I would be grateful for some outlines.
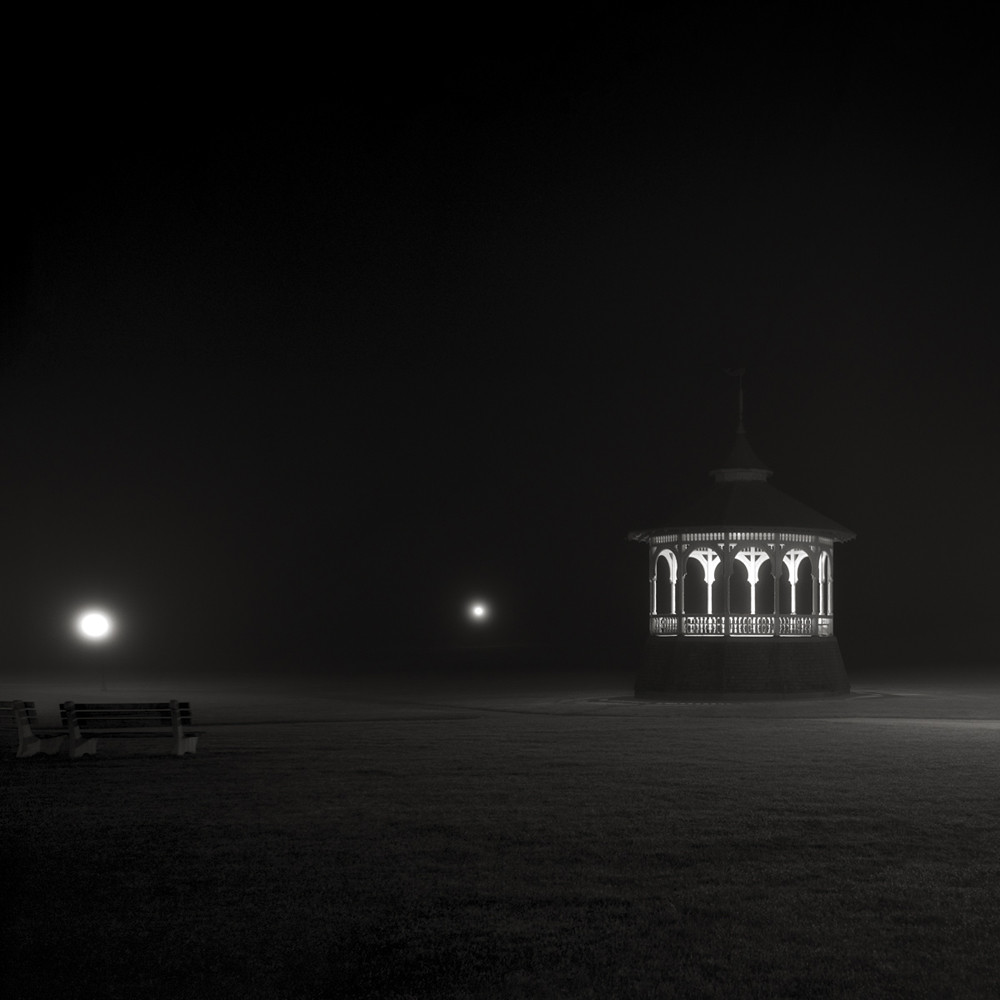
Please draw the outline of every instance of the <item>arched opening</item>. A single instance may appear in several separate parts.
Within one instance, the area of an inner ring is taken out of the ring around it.
[[[678,566],[675,554],[669,550],[663,550],[657,555],[655,567],[656,605],[656,611],[658,615],[677,614],[677,572]]]
[[[812,613],[812,582],[811,561],[806,551],[799,549],[790,549],[781,557],[784,570],[780,584],[780,614],[807,615]]]
[[[741,570],[741,576],[747,581],[744,590],[745,595],[738,605],[732,604],[733,614],[744,614],[757,615],[761,613],[761,572],[763,567],[769,564],[769,556],[765,550],[756,548],[742,549],[734,555],[733,575],[737,575],[737,568]],[[736,596],[731,587],[731,601]]]
[[[758,572],[758,584],[756,590],[756,615],[770,615],[774,613],[774,581],[772,571],[772,561],[769,557],[762,562]]]
[[[818,570],[818,607],[817,614],[827,616],[831,614],[831,587],[832,581],[830,559],[829,553],[824,551],[820,554]]]
[[[734,615],[751,615],[751,607],[752,587],[748,575],[748,567],[738,556],[734,561],[729,581],[729,588],[730,612]]]
[[[717,579],[717,571],[721,561],[719,554],[711,549],[698,549],[690,552],[686,561],[686,568],[684,590],[685,616],[718,614],[724,610],[720,607],[721,589],[721,581]]]
[[[684,607],[685,615],[703,615],[707,613],[707,593],[705,581],[705,571],[703,566],[699,561],[689,558],[686,563],[686,571],[684,577]]]
[[[813,611],[813,573],[811,557],[807,555],[799,564],[798,571],[798,577],[795,583],[795,613],[799,615],[811,615]]]

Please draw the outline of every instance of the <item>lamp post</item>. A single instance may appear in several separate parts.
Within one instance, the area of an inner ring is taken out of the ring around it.
[[[79,635],[88,643],[97,645],[105,643],[114,633],[114,620],[104,611],[97,609],[87,609],[79,614],[76,619],[76,629]],[[100,667],[101,688],[102,692],[107,692],[105,662],[102,658]]]

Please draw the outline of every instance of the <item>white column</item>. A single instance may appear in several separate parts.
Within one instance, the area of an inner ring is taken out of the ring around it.
[[[675,553],[669,548],[665,548],[659,552],[657,560],[662,557],[666,559],[670,583],[670,614],[676,615],[677,611],[677,599],[676,595],[677,585],[677,558]]]
[[[759,571],[764,561],[768,560],[768,554],[764,551],[755,548],[751,548],[736,553],[735,558],[744,564],[747,569],[748,581],[750,588],[750,615],[756,615],[756,587],[759,581]]]
[[[833,563],[833,551],[831,547],[827,569],[827,615],[832,619],[834,615],[834,586]]]
[[[818,569],[817,561],[819,557],[817,548],[814,544],[812,548],[812,553],[810,557],[811,579],[811,633],[814,635],[818,634],[818,596],[819,592]]]
[[[780,635],[779,621],[780,599],[780,580],[783,567],[781,548],[777,541],[776,534],[772,558],[773,592],[773,635],[776,637]]]
[[[686,628],[685,616],[686,610],[685,592],[686,586],[687,544],[679,544],[677,550],[678,561],[679,563],[677,588],[678,592],[678,636],[685,634]]]
[[[649,613],[651,616],[656,614],[656,591],[657,559],[657,549],[655,545],[651,544],[649,549],[648,558],[649,598]]]
[[[724,609],[724,635],[728,636],[731,632],[731,581],[733,562],[733,558],[729,543],[729,531],[724,533],[723,548],[723,563]]]

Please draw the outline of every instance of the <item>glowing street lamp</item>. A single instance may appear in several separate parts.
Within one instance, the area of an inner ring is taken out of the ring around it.
[[[105,613],[98,610],[89,610],[80,614],[77,619],[77,630],[86,640],[96,642],[105,640],[110,637],[113,627],[112,619]]]
[[[489,616],[489,609],[487,605],[481,601],[477,601],[470,605],[468,609],[469,616],[472,621],[480,623],[484,622]]]

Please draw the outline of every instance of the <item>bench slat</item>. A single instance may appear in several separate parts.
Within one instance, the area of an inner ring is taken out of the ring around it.
[[[175,722],[170,703],[81,703],[73,705],[73,719],[80,730],[127,728],[171,728]],[[185,728],[193,724],[189,702],[178,703],[177,721]],[[60,705],[64,723],[68,722],[68,707]]]
[[[162,712],[150,713],[143,715],[133,715],[129,712],[75,712],[77,722],[93,722],[99,719],[107,719],[110,723],[125,722],[138,726],[170,726],[170,714]]]
[[[80,728],[104,728],[127,727],[168,728],[172,726],[173,722],[169,717],[163,718],[137,718],[117,716],[96,716],[84,717],[77,716],[73,719]],[[181,725],[186,726],[191,724],[192,719],[183,717],[178,720]]]
[[[15,724],[15,720],[14,701],[0,701],[0,723],[12,726]],[[34,701],[26,701],[22,703],[27,714],[28,720],[33,726],[37,724],[37,712]]]
[[[90,738],[98,739],[140,739],[173,738],[174,733],[165,731],[149,732],[124,732],[116,730],[104,731],[96,729],[87,729]],[[189,737],[206,735],[203,731],[188,730],[184,729],[184,736]]]
[[[110,730],[118,728],[155,729],[171,729],[172,725],[169,719],[163,721],[143,719],[138,720],[130,719],[117,719],[99,718],[85,719],[75,718],[76,726],[82,731],[99,729]]]
[[[74,707],[77,711],[86,710],[99,710],[103,711],[110,710],[116,711],[147,710],[170,711],[170,702],[150,703],[74,703]],[[178,702],[178,708],[182,710],[190,710],[190,702]]]
[[[132,709],[128,710],[118,709],[113,706],[88,708],[74,707],[78,715],[102,715],[128,717],[159,717],[170,714],[169,709]]]

